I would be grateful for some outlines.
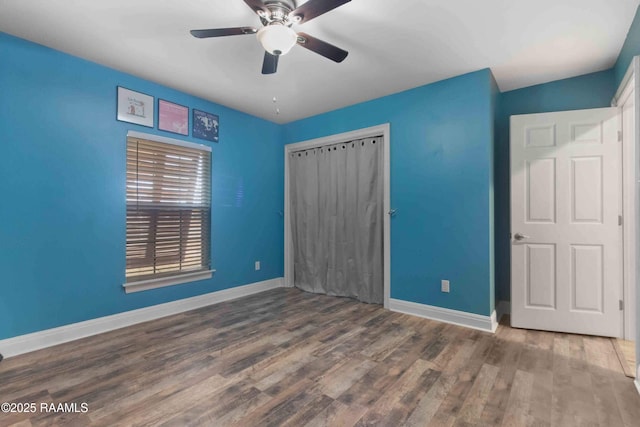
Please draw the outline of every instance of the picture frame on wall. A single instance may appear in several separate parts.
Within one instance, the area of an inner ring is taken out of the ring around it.
[[[117,88],[117,120],[153,128],[154,126],[154,97],[119,86]]]
[[[219,116],[199,110],[193,108],[192,129],[192,136],[197,138],[218,143],[219,139]]]
[[[162,99],[158,99],[158,129],[161,130],[182,135],[189,135],[189,107],[167,101]]]

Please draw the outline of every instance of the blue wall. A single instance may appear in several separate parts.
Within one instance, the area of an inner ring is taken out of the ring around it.
[[[283,205],[283,158],[280,126],[129,75],[0,33],[0,128],[2,155],[0,170],[0,274],[0,339],[249,283],[283,276],[283,221],[279,213]],[[127,130],[134,130],[207,143],[115,120],[117,85],[220,115],[220,143],[213,144],[212,197],[212,261],[217,273],[209,280],[126,295],[123,290],[125,263],[125,143]],[[262,260],[262,271],[254,271],[254,260]]]
[[[285,142],[292,143],[390,122],[391,126],[391,205],[398,212],[391,222],[391,297],[398,299],[487,315],[491,313],[493,300],[491,277],[491,222],[492,140],[493,118],[490,70],[476,72],[284,125]],[[440,292],[440,279],[450,279],[451,294]]]
[[[509,132],[509,119],[511,115],[594,108],[609,106],[616,88],[614,70],[609,70],[502,93],[499,98],[496,127],[497,133],[495,150],[495,171],[496,193],[495,197],[496,215],[495,231],[496,247],[496,300],[510,300],[510,209]]]
[[[618,58],[614,67],[616,89],[620,84],[630,64],[633,57],[640,54],[640,8],[638,8],[635,16],[624,43]]]
[[[0,186],[5,202],[0,204],[0,266],[0,339],[275,277],[283,276],[282,216],[283,186],[282,139],[289,143],[389,122],[392,134],[392,205],[399,213],[392,221],[392,297],[486,315],[494,309],[494,276],[496,300],[509,300],[509,115],[601,107],[608,105],[632,58],[640,52],[640,19],[637,13],[614,69],[499,94],[490,71],[484,70],[280,126],[132,76],[0,33],[0,130],[3,152]],[[212,258],[217,272],[212,280],[127,295],[121,289],[124,278],[125,207],[124,202],[125,136],[128,129],[175,137],[161,131],[115,121],[115,89],[119,85],[220,115],[220,144],[213,144]],[[451,279],[451,294],[439,292],[440,279]],[[255,273],[252,263],[261,259],[262,270]]]

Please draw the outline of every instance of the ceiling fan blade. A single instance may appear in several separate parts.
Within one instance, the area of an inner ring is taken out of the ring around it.
[[[267,13],[269,12],[267,8],[265,7],[263,2],[260,0],[244,0],[247,5],[256,13],[260,11]]]
[[[297,44],[325,57],[338,63],[342,62],[348,55],[348,52],[342,49],[321,40],[308,35],[309,34],[299,32]]]
[[[262,74],[274,74],[277,70],[277,68],[279,56],[273,55],[268,52],[265,51],[265,53],[262,70]]]
[[[235,27],[231,28],[208,29],[198,30],[191,30],[190,32],[194,37],[201,38],[205,38],[227,36],[237,35],[254,34],[257,32],[257,29],[250,27]]]
[[[289,15],[294,22],[301,24],[330,11],[338,7],[351,1],[352,0],[309,0],[309,1],[301,5],[290,13]]]

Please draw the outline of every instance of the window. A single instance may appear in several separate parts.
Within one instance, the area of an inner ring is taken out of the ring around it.
[[[210,185],[211,155],[209,147],[160,137],[129,132],[127,139],[126,220],[126,282],[124,286],[127,292],[142,290],[211,277],[210,262]]]

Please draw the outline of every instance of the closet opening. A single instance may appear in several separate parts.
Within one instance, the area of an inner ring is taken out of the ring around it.
[[[309,292],[354,298],[362,302],[380,304],[387,308],[390,296],[390,218],[394,212],[390,207],[390,125],[386,124],[292,144],[285,145],[285,285]]]

